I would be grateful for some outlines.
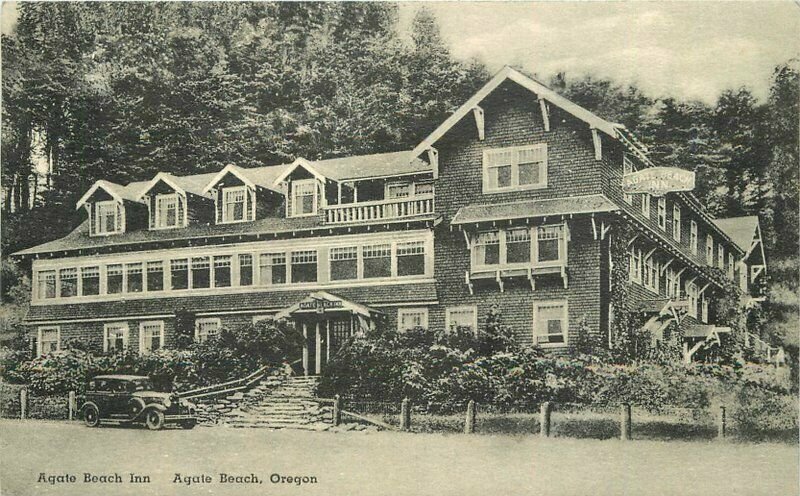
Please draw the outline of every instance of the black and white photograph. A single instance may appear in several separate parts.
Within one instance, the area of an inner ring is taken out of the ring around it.
[[[2,1],[0,172],[0,495],[5,496],[385,495],[434,496],[783,496],[800,495],[800,1],[561,1],[323,1]]]

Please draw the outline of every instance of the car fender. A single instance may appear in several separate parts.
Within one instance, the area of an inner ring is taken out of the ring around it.
[[[99,407],[96,403],[91,401],[87,401],[82,404],[79,410],[82,412],[89,406],[93,406],[98,410],[98,414],[100,412],[100,408]]]

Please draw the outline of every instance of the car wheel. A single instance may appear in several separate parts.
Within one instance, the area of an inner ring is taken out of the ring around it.
[[[85,424],[89,427],[96,427],[100,425],[100,417],[99,412],[96,406],[92,405],[88,405],[84,410],[84,420]]]
[[[153,430],[159,430],[163,428],[165,419],[163,413],[155,409],[151,409],[146,415],[145,422],[148,429]]]
[[[180,426],[184,429],[193,429],[196,425],[197,422],[194,420],[190,421],[186,421],[181,423]]]

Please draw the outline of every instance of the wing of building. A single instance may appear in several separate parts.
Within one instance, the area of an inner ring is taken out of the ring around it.
[[[121,185],[99,180],[76,205],[86,211],[86,220],[68,236],[14,254],[32,258],[33,298],[26,320],[39,353],[58,349],[69,338],[83,339],[98,351],[126,347],[143,353],[176,344],[175,316],[179,313],[194,315],[196,340],[204,339],[222,329],[278,315],[296,323],[309,338],[303,361],[308,373],[320,373],[330,354],[347,336],[377,322],[397,328],[479,326],[490,308],[496,304],[522,343],[563,352],[574,343],[581,322],[601,337],[610,330],[611,240],[621,225],[630,230],[629,305],[660,316],[682,307],[688,320],[714,332],[715,299],[730,278],[748,288],[765,271],[756,218],[715,220],[690,193],[670,193],[660,197],[623,194],[622,174],[651,166],[645,149],[620,125],[606,121],[513,69],[505,68],[412,150],[316,161],[299,158],[292,163],[245,169],[232,164],[217,173],[178,177],[163,171],[148,181]]]

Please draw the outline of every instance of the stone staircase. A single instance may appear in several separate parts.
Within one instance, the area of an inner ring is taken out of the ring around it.
[[[225,413],[220,423],[227,426],[240,428],[251,427],[278,429],[288,428],[319,431],[328,430],[332,423],[332,405],[321,403],[315,396],[318,381],[317,377],[300,376],[298,377],[286,377],[278,384],[258,385],[245,394],[237,408]]]

